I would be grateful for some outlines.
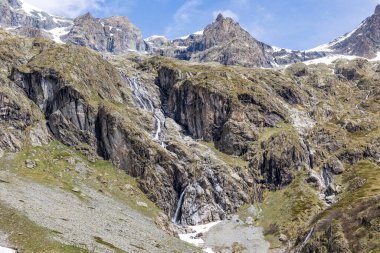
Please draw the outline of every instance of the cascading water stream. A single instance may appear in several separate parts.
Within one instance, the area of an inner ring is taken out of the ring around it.
[[[154,125],[155,123],[155,131],[153,135],[154,140],[158,141],[161,145],[162,146],[164,147],[164,143],[160,140],[160,137],[162,133],[162,127],[163,123],[161,119],[160,118],[160,114],[163,115],[162,111],[159,109],[154,107],[153,101],[151,99],[147,91],[138,83],[138,79],[135,77],[131,78],[125,77],[125,78],[128,82],[128,83],[132,90],[132,94],[135,99],[136,102],[140,108],[148,111],[152,113],[155,120]]]
[[[154,138],[155,140],[159,141],[159,138],[162,131],[161,127],[161,123],[162,124],[160,119],[158,119],[160,118],[156,116],[156,111],[154,114],[154,117],[156,121],[156,130]]]
[[[177,224],[177,222],[179,218],[179,216],[183,202],[185,193],[186,191],[186,187],[181,194],[177,204],[177,207],[174,215],[172,219],[172,222]]]
[[[333,180],[332,176],[328,174],[327,170],[323,168],[320,173],[322,175],[320,175],[323,181],[324,185],[326,189],[329,187]]]
[[[296,252],[297,253],[301,253],[302,250],[310,239],[314,232],[314,227],[312,227],[305,239],[304,241]]]

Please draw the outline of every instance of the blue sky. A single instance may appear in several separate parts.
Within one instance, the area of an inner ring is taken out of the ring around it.
[[[144,37],[156,34],[164,35],[172,39],[203,29],[208,24],[212,22],[218,12],[222,12],[226,15],[234,18],[252,35],[259,40],[271,45],[300,50],[308,49],[327,42],[352,30],[359,25],[361,21],[372,14],[375,8],[376,4],[380,4],[380,0],[64,0],[24,0],[41,8],[56,14],[75,16],[89,11],[98,17],[105,17],[115,15],[126,15],[137,27],[141,29]]]

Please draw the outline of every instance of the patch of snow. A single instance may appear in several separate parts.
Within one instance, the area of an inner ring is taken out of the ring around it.
[[[214,253],[214,251],[210,248],[204,248],[203,251],[207,253]]]
[[[328,65],[335,61],[335,60],[342,59],[353,60],[361,57],[356,56],[342,55],[331,55],[311,60],[309,60],[302,63],[305,63],[307,65],[323,63],[327,65]]]
[[[184,40],[190,37],[190,35],[185,35],[187,36],[183,36],[178,39]]]
[[[188,38],[192,35],[203,35],[204,31],[205,30],[200,30],[202,31],[198,31],[186,36],[180,37],[180,39],[184,40]]]
[[[56,16],[52,16],[53,21],[56,23],[64,22],[68,22],[73,23],[73,21],[65,18]]]
[[[307,52],[330,52],[333,50],[329,47],[331,46],[330,43],[325,43],[327,44],[323,44],[311,49],[304,51]]]
[[[273,50],[273,52],[279,52],[283,50],[285,50],[287,53],[291,53],[292,51],[292,50],[284,48],[282,48],[275,46],[271,46]]]
[[[61,38],[62,36],[68,34],[70,30],[68,27],[60,27],[52,29],[46,31],[48,32],[53,36],[53,40],[58,43],[63,44],[65,43],[61,40]]]
[[[17,251],[16,250],[4,247],[1,247],[0,245],[0,253],[17,253]]]
[[[203,35],[204,31],[205,30],[201,30],[199,31],[198,31],[192,34],[193,35]]]
[[[42,21],[45,21],[47,19],[43,14],[42,16],[42,12],[37,12],[38,15]]]
[[[204,244],[204,240],[201,238],[195,238],[197,234],[201,233],[204,234],[209,231],[212,227],[220,223],[220,221],[216,221],[218,222],[214,222],[202,225],[193,226],[189,226],[189,228],[196,232],[192,233],[184,234],[179,234],[179,238],[182,240],[198,247],[202,247]],[[207,248],[203,250],[210,253],[214,252],[209,248]]]
[[[22,8],[27,14],[32,15],[33,15],[33,12],[42,12],[44,11],[28,3],[24,0],[20,0],[20,1],[22,4]]]
[[[6,31],[11,31],[17,29],[17,27],[2,27],[3,29],[5,29]],[[1,27],[1,26],[0,26]]]
[[[153,35],[145,39],[148,43],[149,42],[157,39],[168,40],[165,36],[159,35]]]
[[[372,61],[380,61],[380,52],[377,52],[377,56],[374,58],[369,60]]]

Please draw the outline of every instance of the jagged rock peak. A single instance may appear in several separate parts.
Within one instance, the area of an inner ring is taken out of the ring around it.
[[[210,25],[215,24],[223,24],[227,25],[223,27],[228,27],[228,25],[235,25],[240,27],[239,23],[234,20],[233,19],[229,17],[225,17],[221,14],[218,14],[217,18],[216,18],[215,22],[214,22]]]
[[[373,14],[380,14],[380,4],[378,4],[375,9],[375,13]]]
[[[224,16],[220,13],[219,13],[216,19],[217,23],[218,22],[224,19]]]
[[[90,12],[88,12],[82,15],[77,17],[75,20],[95,20],[95,17],[93,16],[92,15]]]
[[[220,43],[224,43],[229,40],[236,38],[240,40],[251,40],[253,39],[249,33],[242,28],[238,22],[236,22],[231,18],[225,17],[221,14],[219,14],[216,19],[216,21],[206,27],[203,34],[205,38],[205,44],[207,49],[215,45]]]

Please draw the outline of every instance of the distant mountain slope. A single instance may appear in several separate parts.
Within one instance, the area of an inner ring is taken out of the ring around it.
[[[73,27],[65,40],[68,43],[88,47],[97,51],[105,52],[120,53],[131,51],[145,51],[147,46],[143,39],[140,31],[132,24],[130,22],[127,17],[113,17],[102,19],[95,18],[89,13],[86,14],[75,19]]]
[[[51,15],[29,4],[23,0],[0,0],[0,26],[6,28],[16,34],[23,35],[29,37],[44,37],[52,39],[58,42],[62,42],[60,38],[63,35],[68,33],[72,25],[72,20],[68,18]]]
[[[98,19],[93,17],[88,13],[73,20],[69,18],[60,17],[49,14],[31,5],[23,0],[0,0],[0,26],[16,34],[28,37],[43,37],[51,39],[59,43],[66,43],[79,45],[88,47],[98,51],[117,53],[124,53],[130,51],[146,51],[146,44],[143,40],[140,31],[130,23],[127,17],[114,17],[103,19]]]
[[[317,51],[324,52],[328,54],[332,54],[353,55],[368,58],[370,59],[375,58],[380,50],[380,5],[377,5],[374,14],[369,17],[362,22],[357,28],[350,32],[334,40],[327,44],[322,45],[316,48],[309,50],[312,51]]]
[[[271,67],[271,56],[266,53],[266,50],[271,48],[271,47],[255,39],[236,22],[233,19],[224,17],[220,14],[214,22],[206,27],[204,31],[195,33],[189,36],[183,37],[172,42],[172,47],[163,48],[159,53],[162,55],[178,58],[183,60],[187,60],[199,62],[218,62],[227,65],[237,65],[249,67],[255,66],[266,67]]]
[[[170,40],[162,36],[154,36],[144,40],[140,30],[130,22],[127,17],[113,17],[101,19],[93,17],[90,13],[85,14],[74,19],[55,16],[47,13],[29,4],[23,0],[0,0],[0,26],[15,34],[30,37],[43,37],[51,39],[59,43],[73,44],[87,47],[100,52],[106,52],[116,54],[122,54],[130,52],[140,52],[144,54],[158,55],[196,62],[215,62],[225,65],[238,65],[246,67],[263,67],[267,68],[283,66],[299,62],[307,62],[312,63],[323,62],[327,63],[336,58],[346,58],[351,59],[355,56],[375,59],[380,49],[380,4],[376,8],[374,14],[362,22],[358,28],[328,43],[309,50],[303,51],[278,48],[257,40],[232,19],[219,15],[214,22],[206,26],[204,30],[174,40]]]

